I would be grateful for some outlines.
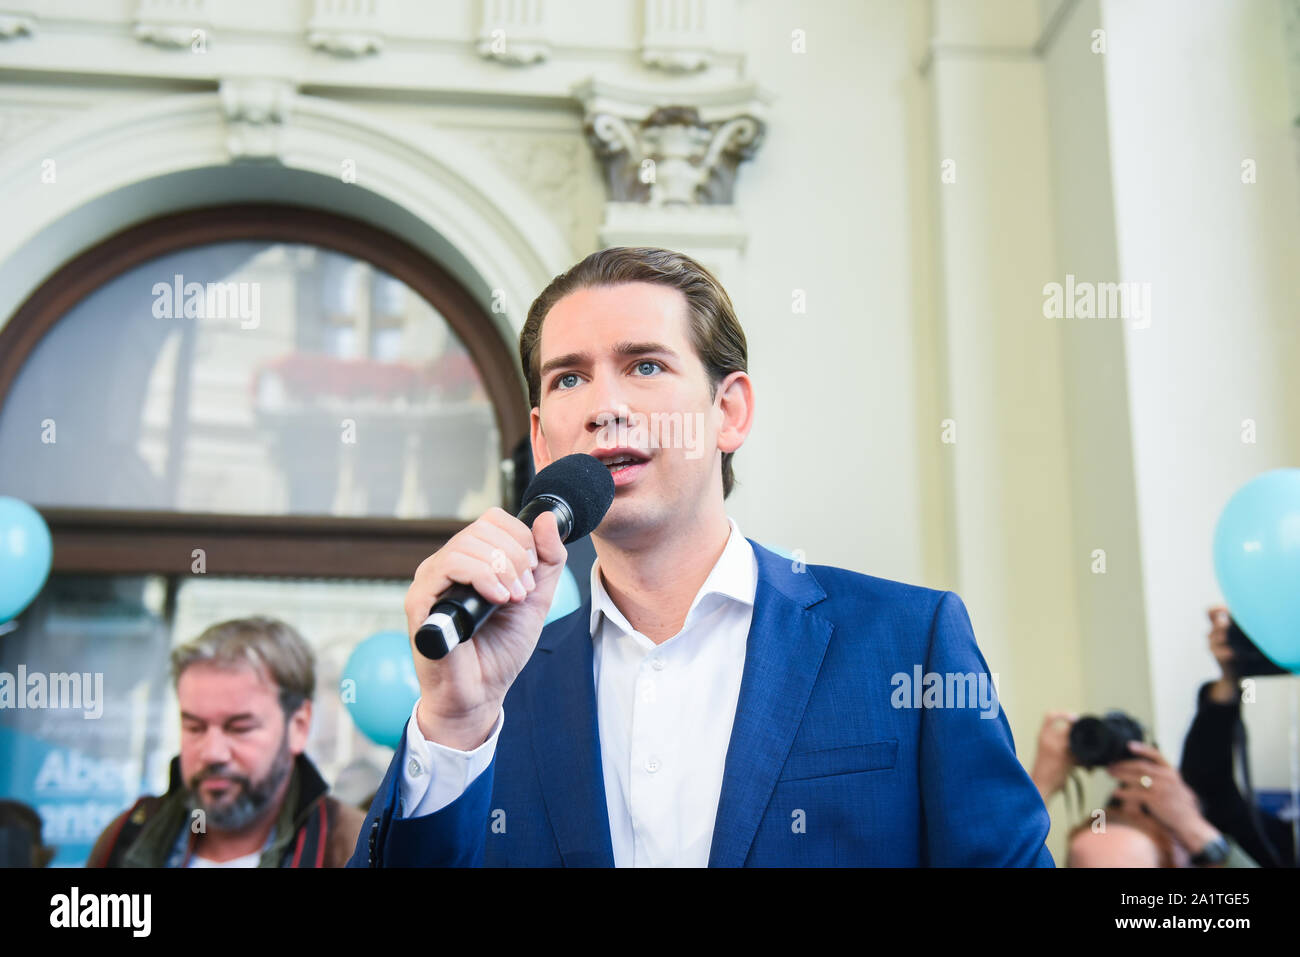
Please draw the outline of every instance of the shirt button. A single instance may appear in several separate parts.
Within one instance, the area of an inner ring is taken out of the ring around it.
[[[408,771],[411,776],[416,777],[422,775],[423,769],[419,762],[415,758],[411,758],[408,765]]]
[[[656,758],[652,757],[647,760],[645,767],[649,773],[654,773],[660,768],[660,763]]]
[[[664,662],[662,658],[657,657],[652,660],[652,665],[655,670],[662,670],[665,666]]]

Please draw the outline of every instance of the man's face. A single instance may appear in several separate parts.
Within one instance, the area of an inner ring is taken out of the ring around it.
[[[183,670],[177,688],[181,714],[181,770],[192,808],[204,810],[207,825],[215,830],[238,831],[263,818],[291,770],[294,758],[304,750],[312,707],[307,701],[287,723],[278,700],[278,689],[266,676],[250,667],[225,668],[197,663]]]
[[[615,473],[616,499],[599,528],[599,537],[627,542],[645,532],[690,522],[711,494],[721,503],[721,452],[735,451],[743,442],[752,420],[752,391],[745,372],[730,373],[713,397],[707,373],[690,340],[687,300],[679,290],[651,283],[631,283],[576,291],[559,301],[544,319],[539,343],[540,403],[531,416],[533,454],[538,471],[557,459],[579,451],[605,457],[608,450],[625,447],[635,450],[641,463]]]

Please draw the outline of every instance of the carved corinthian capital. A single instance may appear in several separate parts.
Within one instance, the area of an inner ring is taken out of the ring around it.
[[[588,139],[603,165],[611,201],[643,203],[650,206],[686,206],[732,204],[735,178],[739,163],[754,156],[765,134],[764,108],[767,99],[750,86],[692,97],[697,101],[670,105],[637,104],[632,98],[611,96],[611,89],[590,81],[577,91],[587,105],[586,128]]]

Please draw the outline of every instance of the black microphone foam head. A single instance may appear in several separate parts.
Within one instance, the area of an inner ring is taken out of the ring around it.
[[[606,466],[593,456],[585,453],[574,453],[557,460],[540,471],[525,490],[522,500],[525,506],[539,495],[552,495],[562,500],[569,506],[574,518],[573,528],[564,541],[572,542],[588,535],[600,524],[613,501],[616,489],[613,478]]]

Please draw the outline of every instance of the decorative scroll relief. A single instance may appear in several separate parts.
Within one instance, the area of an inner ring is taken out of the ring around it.
[[[312,14],[307,27],[307,43],[313,48],[340,58],[355,58],[379,53],[383,47],[382,16],[384,12],[380,0],[314,0]]]
[[[36,27],[34,17],[0,13],[0,41],[13,39],[24,36],[33,37],[36,31]]]
[[[641,59],[648,66],[674,73],[701,71],[711,65],[713,58],[710,28],[710,0],[644,0],[644,28]]]
[[[227,129],[226,145],[232,161],[245,160],[281,160],[281,134],[290,114],[290,110],[296,91],[292,84],[281,79],[222,79],[219,88],[219,98]]]
[[[548,60],[551,48],[546,28],[545,0],[481,0],[482,8],[481,23],[477,51],[481,57],[514,66],[523,66]]]
[[[178,49],[189,48],[194,52],[204,52],[211,27],[206,0],[139,0],[135,19],[134,34],[138,40],[167,49]]]
[[[585,127],[590,141],[604,167],[611,201],[644,203],[653,206],[733,203],[735,174],[740,161],[753,157],[762,141],[766,125],[753,115],[742,115],[705,123],[694,106],[657,107],[640,124],[611,113],[590,113]]]

